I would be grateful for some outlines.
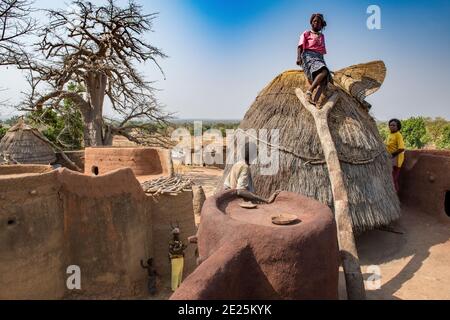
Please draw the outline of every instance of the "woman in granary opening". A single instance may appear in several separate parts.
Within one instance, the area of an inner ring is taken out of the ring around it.
[[[237,195],[242,198],[249,201],[253,201],[257,203],[263,203],[268,204],[273,203],[278,195],[282,191],[277,191],[271,195],[270,199],[265,199],[255,194],[255,190],[254,188],[250,165],[256,157],[257,153],[255,145],[250,143],[246,143],[244,147],[245,148],[244,155],[244,161],[239,161],[234,164],[224,182],[223,190],[237,190]]]

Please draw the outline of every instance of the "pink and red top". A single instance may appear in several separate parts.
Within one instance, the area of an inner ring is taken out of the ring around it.
[[[306,31],[301,35],[300,40],[298,46],[302,46],[304,50],[308,50],[317,52],[323,55],[327,54],[325,43],[325,38],[324,34],[317,35],[310,31]]]

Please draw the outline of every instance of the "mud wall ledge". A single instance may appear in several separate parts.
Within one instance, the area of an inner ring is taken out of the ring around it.
[[[405,157],[405,162],[402,168],[400,176],[400,196],[401,202],[405,205],[419,209],[419,210],[437,218],[443,222],[450,223],[450,210],[448,201],[450,196],[450,151],[440,151],[416,150],[414,151],[407,151]]]

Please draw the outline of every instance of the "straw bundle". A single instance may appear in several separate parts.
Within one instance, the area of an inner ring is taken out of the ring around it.
[[[147,181],[141,184],[144,191],[148,194],[155,196],[162,194],[176,194],[180,193],[184,191],[192,191],[192,187],[194,184],[192,180],[181,175],[176,175],[169,177],[161,177],[157,179],[153,180]]]

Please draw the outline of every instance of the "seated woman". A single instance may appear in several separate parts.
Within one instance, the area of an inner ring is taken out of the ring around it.
[[[240,161],[234,164],[230,172],[226,178],[224,184],[224,190],[228,190],[233,189],[237,190],[237,195],[249,201],[254,201],[258,203],[264,203],[268,204],[274,202],[277,196],[281,191],[276,191],[269,199],[265,199],[256,195],[254,190],[253,181],[250,168],[250,163],[253,161],[250,158],[250,145],[246,143],[245,150],[245,161]]]

